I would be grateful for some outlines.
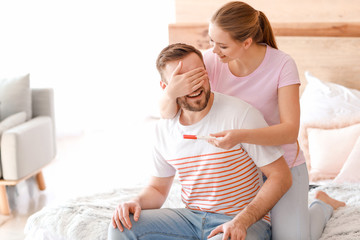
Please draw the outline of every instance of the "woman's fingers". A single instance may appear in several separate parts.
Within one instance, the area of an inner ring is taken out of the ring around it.
[[[182,66],[182,61],[179,61],[178,65],[177,66],[173,72],[172,75],[172,79],[173,77],[173,76],[178,75],[181,70]]]
[[[178,65],[172,74],[172,76],[167,86],[168,90],[167,90],[169,95],[173,98],[181,97],[190,94],[200,88],[204,81],[208,79],[208,76],[206,70],[202,67],[197,68],[184,73],[180,74],[182,67],[182,65],[180,61]]]
[[[226,133],[224,130],[223,132],[213,133],[212,133],[209,135],[216,138],[225,137]]]

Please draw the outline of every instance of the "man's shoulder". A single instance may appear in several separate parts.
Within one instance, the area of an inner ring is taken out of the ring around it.
[[[169,119],[160,118],[157,122],[156,125],[158,127],[162,126],[163,127],[167,126],[171,126],[175,124],[176,120],[175,121],[176,117],[173,118]]]
[[[179,120],[179,112],[174,118],[164,119],[166,118],[161,118],[156,122],[155,127],[155,132],[158,134],[165,134],[169,131],[171,131],[176,128],[177,125]]]

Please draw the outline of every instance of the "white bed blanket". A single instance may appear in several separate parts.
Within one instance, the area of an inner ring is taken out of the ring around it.
[[[59,206],[46,207],[34,214],[28,219],[25,230],[27,240],[34,239],[45,240],[49,239],[64,240],[98,240],[107,239],[107,231],[114,209],[120,201],[128,200],[135,196],[141,189],[141,187],[127,189],[118,189],[111,192],[98,194],[85,197],[81,197],[65,202]],[[347,206],[335,211],[324,230],[321,240],[347,240],[360,239],[360,226],[359,222],[360,216],[360,188],[359,184],[350,184],[346,185],[331,185],[319,187],[321,189],[325,190],[328,194],[346,202]],[[180,187],[178,183],[175,183],[164,207],[184,207],[180,201]],[[313,197],[314,191],[310,191],[310,202]]]

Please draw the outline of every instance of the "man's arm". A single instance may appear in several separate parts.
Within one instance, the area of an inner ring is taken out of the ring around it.
[[[150,182],[147,187],[143,189],[141,193],[133,200],[139,203],[141,207],[141,209],[156,209],[161,208],[161,207],[165,201],[171,188],[173,182],[174,176],[170,176],[172,177],[151,177]]]
[[[267,178],[264,184],[259,191],[256,196],[248,206],[240,213],[234,218],[240,221],[247,228],[257,221],[261,219],[271,210],[284,194],[288,191],[292,184],[292,176],[289,168],[286,162],[283,157],[267,165],[260,168]]]
[[[267,178],[264,184],[260,189],[256,196],[245,209],[235,216],[235,218],[231,221],[219,226],[212,231],[209,238],[221,232],[225,233],[223,239],[228,239],[228,237],[241,236],[246,236],[246,230],[253,224],[264,217],[269,212],[292,185],[292,176],[289,168],[283,156],[272,163],[260,168]]]
[[[131,229],[132,225],[129,216],[131,212],[134,216],[134,220],[136,221],[139,219],[141,210],[144,209],[157,209],[161,207],[165,201],[167,197],[173,182],[174,176],[170,177],[166,177],[162,178],[158,177],[152,177],[147,187],[145,187],[142,191],[137,197],[130,201],[119,204],[114,213],[112,219],[112,223],[114,228],[118,227],[120,231],[123,231],[123,226],[128,229]]]

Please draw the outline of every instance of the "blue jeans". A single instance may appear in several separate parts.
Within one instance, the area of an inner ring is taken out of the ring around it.
[[[167,240],[171,239],[176,240],[180,239],[195,240],[206,240],[211,231],[216,227],[226,222],[230,221],[234,217],[221,214],[190,210],[185,208],[176,209],[162,208],[164,209],[142,210],[138,222],[134,222],[132,214],[130,217],[132,224],[132,230],[124,229],[123,233],[117,228],[113,228],[112,224],[109,225],[108,234],[108,239],[125,240],[135,239],[150,240]],[[271,238],[271,226],[267,223],[261,220],[251,226],[247,231],[247,235],[246,240],[263,240]],[[211,240],[222,240],[222,234],[219,234],[211,238]]]

